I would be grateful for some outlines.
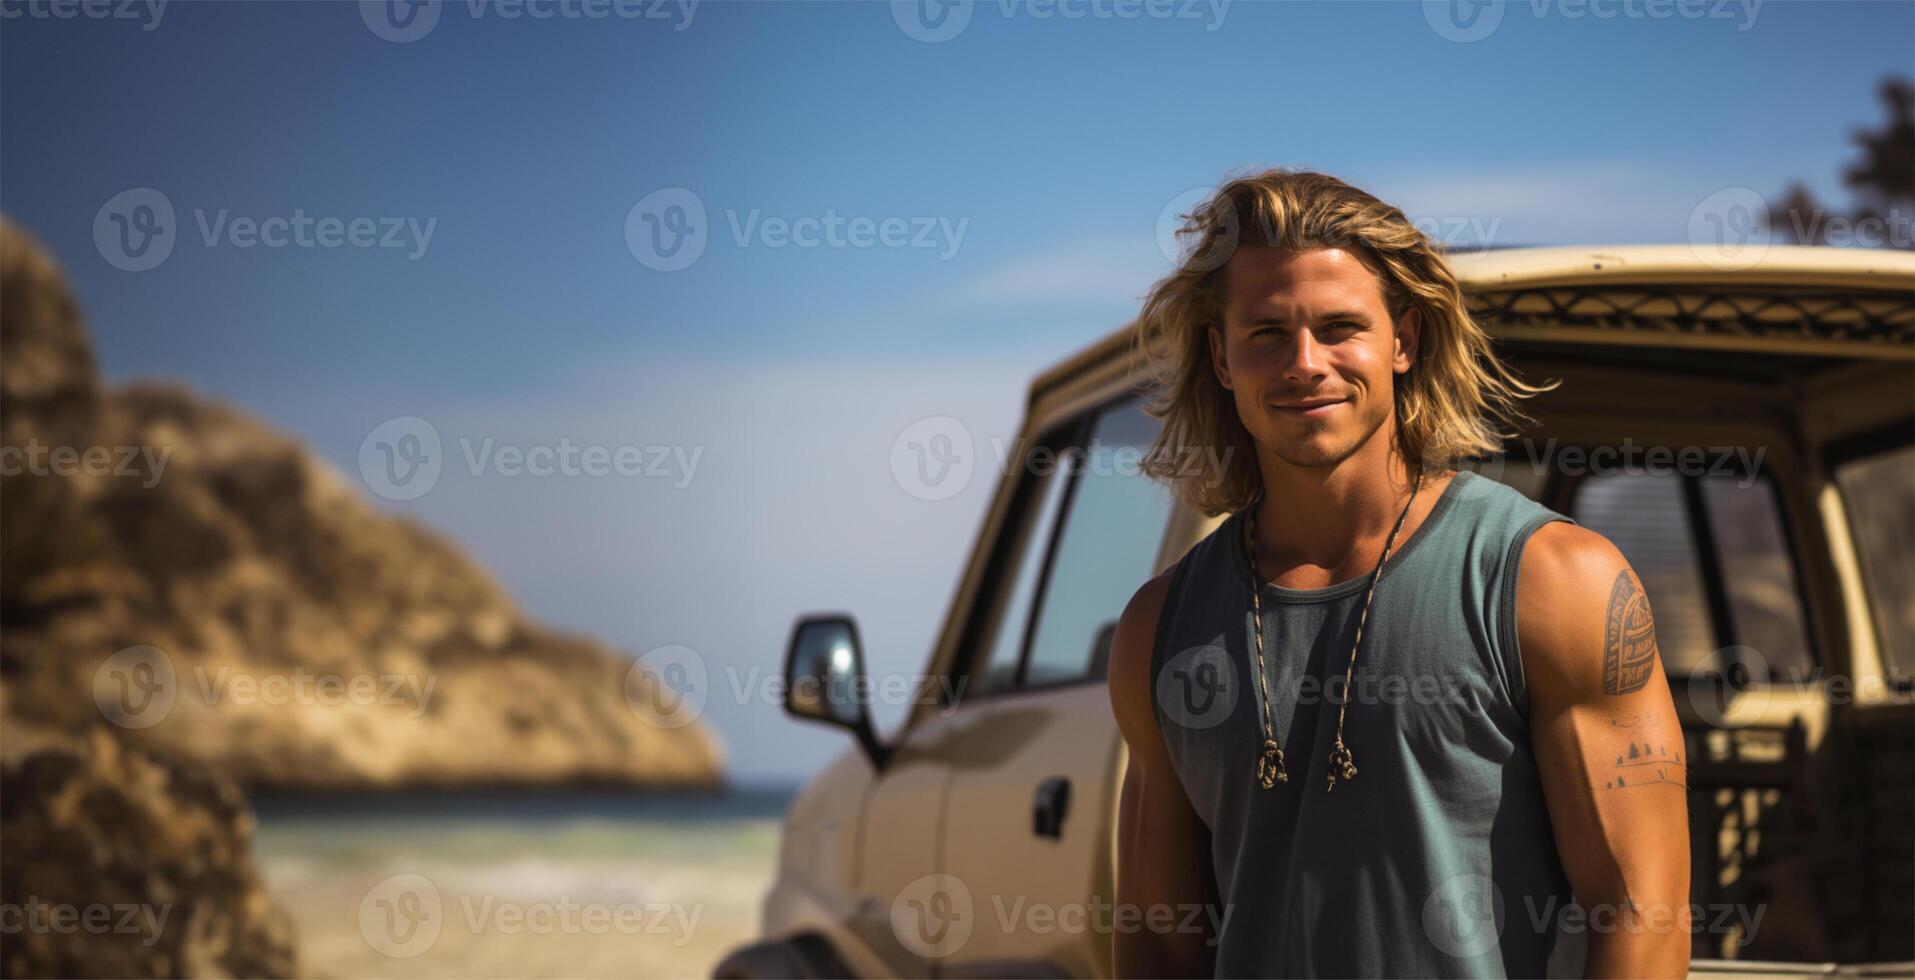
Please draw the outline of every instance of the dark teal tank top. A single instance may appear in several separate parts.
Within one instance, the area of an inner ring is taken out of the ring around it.
[[[1252,641],[1251,576],[1243,543],[1243,513],[1233,514],[1178,562],[1161,616],[1151,665],[1155,714],[1184,791],[1206,827],[1223,917],[1216,953],[1216,977],[1530,977],[1581,974],[1587,944],[1556,926],[1570,898],[1529,739],[1526,690],[1515,635],[1515,587],[1522,548],[1533,531],[1553,520],[1571,520],[1490,479],[1460,470],[1415,532],[1399,541],[1376,589],[1349,693],[1345,737],[1359,774],[1325,792],[1345,668],[1369,574],[1320,589],[1296,590],[1262,582],[1265,659],[1272,717],[1290,778],[1267,791],[1254,779],[1262,734]]]

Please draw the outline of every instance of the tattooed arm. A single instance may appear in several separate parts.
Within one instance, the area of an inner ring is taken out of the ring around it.
[[[1532,746],[1541,774],[1560,858],[1587,917],[1590,977],[1685,977],[1690,956],[1689,848],[1684,741],[1659,654],[1650,604],[1633,569],[1609,540],[1581,526],[1554,521],[1533,533],[1523,552],[1517,587],[1517,639],[1529,695]]]

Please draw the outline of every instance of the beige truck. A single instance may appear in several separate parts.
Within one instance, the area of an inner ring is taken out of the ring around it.
[[[1528,404],[1538,425],[1474,468],[1610,537],[1639,571],[1657,614],[1660,646],[1687,736],[1691,796],[1695,974],[1781,976],[1915,974],[1915,252],[1774,246],[1725,257],[1683,246],[1498,250],[1454,256],[1476,315],[1524,377],[1564,382]],[[895,736],[879,738],[857,685],[865,674],[856,627],[847,615],[808,616],[795,625],[785,663],[789,714],[848,729],[857,741],[807,784],[790,806],[760,939],[719,963],[717,977],[1110,977],[1116,811],[1127,755],[1109,706],[1104,671],[1112,628],[1133,590],[1182,555],[1217,523],[1175,502],[1133,464],[1157,427],[1140,402],[1140,372],[1126,327],[1045,372],[1032,384],[1021,433],[1025,464],[1003,473],[927,665],[925,690],[947,692],[915,703]]]

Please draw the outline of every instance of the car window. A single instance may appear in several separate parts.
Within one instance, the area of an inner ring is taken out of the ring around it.
[[[1132,594],[1151,576],[1173,501],[1167,488],[1142,473],[1141,461],[1162,424],[1145,413],[1140,402],[1133,400],[1107,410],[1095,420],[1088,446],[1074,461],[1073,483],[1041,592],[1022,678],[1026,686],[1102,676],[1115,623]]]
[[[1915,446],[1905,446],[1839,464],[1834,473],[1847,510],[1853,540],[1868,593],[1885,670],[1895,677],[1915,676],[1915,553],[1909,546],[1915,539]]]
[[[1710,475],[1699,479],[1734,629],[1733,643],[1758,652],[1772,682],[1806,683],[1812,680],[1815,659],[1810,649],[1792,553],[1771,482],[1767,479]]]
[[[1677,478],[1669,474],[1620,473],[1591,476],[1580,483],[1570,517],[1614,543],[1642,581],[1654,618],[1658,644],[1667,674],[1673,677],[1693,673],[1715,649],[1700,567]]]
[[[1736,647],[1736,660],[1766,682],[1807,682],[1814,665],[1792,553],[1773,487],[1767,477],[1713,474],[1696,476],[1649,472],[1625,472],[1592,476],[1579,484],[1570,516],[1613,541],[1635,570],[1650,601],[1665,670],[1672,678],[1731,667],[1717,651]]]
[[[1039,464],[1050,456],[1045,452],[1029,457],[1023,478],[1028,482],[1021,496],[1026,508],[1012,522],[1013,529],[1028,528],[1004,582],[1003,605],[989,648],[972,679],[972,694],[1013,688],[1021,659],[1029,614],[1068,481],[1068,473],[1063,466]],[[1039,446],[1054,447],[1068,440],[1056,437],[1038,441]]]

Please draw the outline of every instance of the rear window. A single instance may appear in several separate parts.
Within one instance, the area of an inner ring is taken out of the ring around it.
[[[1634,568],[1649,599],[1665,671],[1673,677],[1692,673],[1708,659],[1715,646],[1699,559],[1676,479],[1668,476],[1638,474],[1595,476],[1580,484],[1572,515],[1578,522],[1610,539]]]
[[[1658,644],[1667,674],[1673,678],[1731,669],[1730,657],[1757,673],[1757,680],[1780,683],[1808,683],[1816,670],[1790,542],[1772,482],[1762,475],[1684,475],[1649,472],[1623,472],[1589,477],[1578,484],[1570,516],[1613,541],[1641,579],[1655,618]]]
[[[1869,598],[1885,672],[1900,679],[1915,676],[1915,551],[1910,548],[1915,539],[1915,446],[1905,446],[1852,460],[1835,467],[1835,478],[1846,507],[1854,543]]]

